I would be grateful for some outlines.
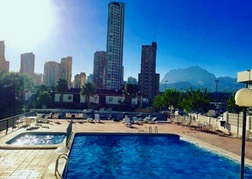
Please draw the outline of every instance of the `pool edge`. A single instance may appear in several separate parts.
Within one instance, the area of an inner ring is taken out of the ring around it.
[[[58,147],[65,146],[66,144],[66,136],[63,141],[63,142],[59,144],[41,145],[14,145],[8,144],[6,143],[19,135],[26,133],[56,133],[60,133],[65,134],[65,132],[59,132],[41,131],[22,131],[16,134],[17,135],[12,135],[10,139],[10,137],[5,139],[6,140],[1,141],[0,148],[0,149],[13,150],[40,150],[57,149]]]

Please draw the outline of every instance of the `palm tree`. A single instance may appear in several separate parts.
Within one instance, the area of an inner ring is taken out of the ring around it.
[[[90,100],[90,96],[94,96],[96,94],[96,90],[94,85],[93,84],[88,82],[89,83],[86,83],[82,86],[80,94],[81,96],[85,96],[85,99],[87,103],[87,107],[89,110]]]
[[[60,106],[62,107],[63,98],[63,94],[68,90],[68,84],[66,80],[66,79],[63,78],[59,78],[56,83],[56,90],[58,94],[59,92],[60,96]]]
[[[125,95],[125,100],[124,102],[126,106],[130,107],[132,102],[132,98],[133,98],[137,97],[138,93],[139,90],[138,85],[132,84],[127,84],[124,86],[123,93],[124,97]]]

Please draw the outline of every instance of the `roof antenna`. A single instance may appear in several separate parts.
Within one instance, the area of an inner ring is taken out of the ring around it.
[[[156,30],[154,28],[154,43],[156,40]]]

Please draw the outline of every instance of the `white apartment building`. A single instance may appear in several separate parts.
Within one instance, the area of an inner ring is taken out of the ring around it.
[[[124,3],[114,2],[113,1],[108,4],[108,15],[107,36],[107,45],[106,49],[108,57],[106,67],[105,88],[108,89],[121,89],[121,88],[123,84],[123,52],[124,30],[124,23],[125,5]]]

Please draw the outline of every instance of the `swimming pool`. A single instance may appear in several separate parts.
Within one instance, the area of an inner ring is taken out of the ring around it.
[[[192,143],[179,139],[179,137],[175,135],[144,135],[136,134],[104,135],[94,134],[90,135],[86,134],[78,134],[75,137],[69,157],[67,172],[65,172],[65,178],[148,178],[211,178],[239,178],[240,168],[239,164],[220,155],[204,149]],[[252,177],[252,169],[247,167],[245,169],[245,175],[248,179]]]
[[[65,133],[59,132],[26,132],[18,135],[12,139],[6,142],[6,144],[9,144],[15,146],[24,146],[41,145],[52,145],[59,144],[63,142],[65,138]]]

